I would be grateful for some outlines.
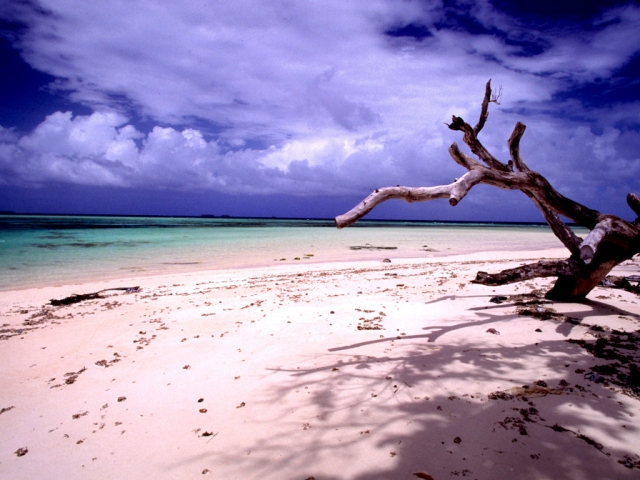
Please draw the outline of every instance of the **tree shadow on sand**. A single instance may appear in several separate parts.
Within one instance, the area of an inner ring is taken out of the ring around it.
[[[640,470],[639,424],[635,418],[640,404],[635,396],[623,395],[620,387],[603,376],[584,378],[604,358],[595,358],[581,345],[564,340],[571,336],[596,344],[602,331],[593,334],[591,322],[613,313],[627,317],[635,330],[639,315],[590,300],[580,310],[539,321],[541,325],[552,325],[564,338],[514,344],[504,337],[497,341],[478,342],[459,335],[467,329],[511,324],[528,320],[515,313],[497,313],[497,307],[469,309],[481,319],[452,325],[426,325],[426,334],[383,338],[331,347],[327,353],[310,354],[304,364],[271,370],[279,378],[278,387],[266,392],[258,402],[273,406],[276,417],[267,421],[279,425],[277,434],[258,438],[245,447],[253,453],[242,461],[260,478],[371,479],[419,478],[416,473],[429,475],[436,480],[445,478],[598,479],[638,478]],[[630,344],[637,334],[622,331],[623,343]],[[237,451],[218,459],[233,463]],[[296,411],[289,410],[285,405],[297,405]]]

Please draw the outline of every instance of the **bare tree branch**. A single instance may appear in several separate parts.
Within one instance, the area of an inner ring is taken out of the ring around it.
[[[522,172],[529,171],[529,168],[521,157],[519,149],[519,144],[522,137],[526,129],[525,125],[519,122],[518,121],[508,141],[509,150],[513,163],[518,171]]]
[[[479,120],[473,130],[474,136],[477,137],[477,136],[484,126],[489,114],[488,107],[491,100],[491,96],[492,92],[491,87],[491,80],[490,78],[485,87],[485,93],[482,104],[481,109]]]
[[[574,275],[578,270],[578,266],[575,260],[568,259],[557,261],[540,261],[534,264],[529,264],[507,270],[494,274],[490,274],[482,271],[478,272],[476,277],[471,283],[481,284],[491,286],[495,286],[519,282],[535,278],[556,276],[561,275]]]
[[[489,103],[493,103],[500,104],[500,100],[502,95],[502,88],[501,86],[494,92],[491,87],[491,80],[490,78],[485,87],[485,93],[482,104],[481,109],[479,120],[475,127],[473,128],[474,136],[477,137],[477,136],[484,126],[488,117],[489,113],[488,109]]]
[[[572,255],[576,255],[580,253],[580,246],[582,239],[576,235],[567,225],[563,223],[558,215],[544,204],[540,202],[529,191],[524,191],[538,208],[542,213],[547,222],[556,236],[571,253]]]
[[[638,217],[635,222],[636,223],[640,223],[640,197],[637,195],[633,193],[629,193],[627,196],[627,202],[630,207]]]
[[[452,123],[447,126],[452,130],[464,132],[463,140],[469,147],[471,151],[483,161],[491,168],[497,171],[507,172],[511,170],[508,166],[504,164],[491,155],[477,138],[474,129],[460,117],[452,116]]]
[[[464,167],[469,170],[478,168],[482,168],[482,165],[474,159],[466,155],[460,151],[458,145],[454,142],[449,148],[448,150],[452,158],[460,165]]]
[[[580,252],[580,258],[583,260],[585,264],[589,264],[592,260],[594,256],[598,246],[604,239],[611,227],[611,220],[608,218],[598,223],[579,246]]]
[[[448,185],[429,187],[419,187],[415,188],[402,186],[381,188],[376,190],[360,203],[348,212],[335,218],[335,225],[340,229],[352,224],[367,214],[382,202],[393,199],[399,199],[404,200],[409,203],[416,202],[423,202],[441,198],[449,198],[450,205],[455,206],[467,193],[473,186],[481,181],[482,177],[482,173],[476,170],[471,170],[453,183]]]
[[[634,224],[612,215],[604,215],[558,193],[543,176],[529,168],[522,158],[520,152],[520,141],[526,129],[525,124],[517,123],[508,141],[508,145],[511,159],[508,164],[504,164],[491,155],[476,137],[487,121],[489,103],[499,103],[500,91],[492,93],[490,80],[486,85],[478,124],[473,128],[460,117],[453,116],[449,129],[463,132],[463,140],[470,149],[485,165],[463,153],[455,142],[449,147],[449,154],[456,163],[469,171],[452,184],[432,187],[388,187],[377,190],[346,214],[335,217],[338,229],[347,226],[361,218],[382,202],[391,199],[402,199],[408,202],[429,201],[441,198],[449,198],[450,205],[456,206],[475,184],[481,183],[504,189],[519,190],[529,197],[540,211],[556,236],[571,253],[571,257],[561,262],[550,262],[544,261],[491,275],[481,271],[474,282],[490,285],[499,285],[537,277],[558,276],[556,284],[548,293],[551,299],[581,299],[601,281],[614,266],[640,252],[640,196],[630,193],[627,198],[628,204],[638,216]],[[560,219],[561,214],[592,231],[583,241]]]

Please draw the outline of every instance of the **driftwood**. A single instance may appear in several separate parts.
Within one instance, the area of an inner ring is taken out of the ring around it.
[[[336,227],[342,228],[354,223],[382,202],[392,199],[402,199],[408,202],[423,202],[447,197],[451,206],[456,206],[474,186],[481,183],[504,189],[519,190],[529,197],[540,211],[556,236],[570,252],[570,258],[560,261],[543,261],[494,274],[479,271],[474,283],[488,285],[501,285],[539,277],[557,277],[556,283],[547,294],[547,298],[568,301],[583,299],[615,266],[640,252],[640,197],[633,193],[628,193],[627,202],[637,217],[633,223],[613,215],[602,214],[570,199],[557,192],[543,176],[529,168],[521,156],[519,145],[526,128],[525,124],[517,123],[508,141],[510,160],[504,163],[495,158],[477,138],[488,117],[489,103],[498,103],[499,98],[492,94],[491,83],[487,82],[478,123],[473,127],[455,115],[448,127],[463,134],[463,140],[478,160],[463,153],[455,142],[450,146],[449,153],[455,162],[465,168],[468,172],[451,184],[431,187],[389,187],[377,189],[359,204],[348,212],[335,218]],[[561,215],[591,230],[585,239],[580,238],[560,219]]]
[[[59,306],[68,305],[76,303],[83,301],[94,299],[99,299],[106,298],[101,294],[108,291],[124,291],[127,293],[137,293],[141,291],[139,285],[134,287],[120,287],[116,288],[104,289],[99,291],[86,294],[76,294],[60,299],[51,299],[49,303],[53,306]]]

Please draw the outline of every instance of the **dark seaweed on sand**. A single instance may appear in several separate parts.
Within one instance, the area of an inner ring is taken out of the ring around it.
[[[51,299],[50,304],[54,306],[60,306],[73,304],[88,300],[104,298],[103,293],[107,291],[124,291],[127,293],[137,293],[141,291],[139,286],[134,287],[126,287],[106,289],[96,292],[85,294],[75,294],[58,300],[56,299]]]

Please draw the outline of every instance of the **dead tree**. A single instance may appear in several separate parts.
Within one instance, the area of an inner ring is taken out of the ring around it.
[[[478,123],[473,128],[461,118],[453,116],[448,128],[462,132],[464,142],[481,162],[463,153],[455,142],[450,146],[449,152],[453,160],[468,171],[452,184],[432,187],[389,187],[377,189],[358,205],[348,212],[335,218],[337,228],[346,227],[364,216],[382,202],[392,199],[402,199],[408,202],[423,202],[447,197],[451,206],[457,205],[474,185],[482,183],[509,190],[519,190],[529,197],[543,215],[553,232],[569,251],[571,257],[558,261],[542,261],[493,274],[478,272],[474,283],[494,286],[517,282],[539,277],[558,277],[553,287],[546,295],[551,300],[574,301],[583,299],[615,266],[640,252],[640,197],[630,192],[627,197],[628,204],[638,217],[633,223],[613,215],[603,214],[578,203],[557,192],[543,176],[529,168],[521,156],[519,146],[526,127],[521,122],[517,123],[508,141],[508,145],[511,159],[505,164],[494,157],[477,138],[488,117],[489,103],[498,103],[499,95],[492,94],[490,79],[487,83]],[[580,238],[560,219],[561,215],[591,230],[585,239]]]

